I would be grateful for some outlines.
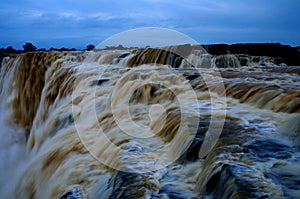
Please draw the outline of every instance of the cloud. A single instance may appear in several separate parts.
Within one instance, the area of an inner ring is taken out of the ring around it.
[[[184,44],[197,44],[197,42],[191,38],[185,35],[173,30],[162,28],[153,28],[149,27],[147,28],[139,28],[123,32],[115,35],[102,42],[98,45],[97,46],[98,49],[102,49],[106,47],[107,46],[117,46],[121,44],[122,45],[128,47],[138,46],[143,47],[149,45],[152,47],[160,47],[173,45]]]
[[[300,1],[296,0],[279,0],[275,1],[267,0],[263,1],[257,0],[229,0],[225,1],[221,0],[179,0],[175,1],[171,0],[129,0],[125,1],[107,0],[98,1],[94,0],[78,1],[80,0],[63,0],[65,1],[51,0],[38,1],[32,0],[25,0],[13,1],[3,0],[1,4],[0,13],[0,46],[5,46],[10,45],[21,46],[25,41],[30,40],[44,47],[49,47],[60,42],[62,46],[67,43],[72,47],[78,46],[85,47],[87,43],[98,43],[112,35],[130,29],[141,27],[152,26],[167,28],[172,28],[187,34],[200,42],[205,41],[214,43],[225,42],[229,42],[233,43],[246,41],[257,42],[280,42],[295,45],[300,45],[300,38],[295,35],[300,35],[300,15],[298,9],[300,6]]]
[[[21,11],[20,16],[30,18],[38,18],[42,17],[44,13],[42,11],[36,10],[27,10],[22,12]]]

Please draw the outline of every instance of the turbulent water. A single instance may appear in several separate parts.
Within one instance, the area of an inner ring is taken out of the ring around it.
[[[300,193],[300,67],[276,66],[242,66],[239,60],[232,55],[213,58],[196,47],[179,46],[160,49],[147,49],[88,52],[38,52],[12,56],[4,59],[1,67],[0,158],[0,187],[1,198],[208,198],[298,198]]]

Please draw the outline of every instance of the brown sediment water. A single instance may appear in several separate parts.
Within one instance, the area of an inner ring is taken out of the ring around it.
[[[23,54],[4,59],[1,69],[1,110],[0,117],[1,131],[0,150],[1,194],[7,198],[183,198],[297,198],[300,194],[300,151],[299,147],[300,119],[300,78],[297,67],[269,67],[255,66],[241,67],[235,57],[226,56],[213,59],[213,65],[209,55],[201,54],[201,49],[191,46],[150,49],[88,52],[40,52]],[[214,143],[207,147],[208,152],[202,150],[207,143]],[[220,136],[216,131],[222,127]],[[179,55],[175,52],[186,52]]]

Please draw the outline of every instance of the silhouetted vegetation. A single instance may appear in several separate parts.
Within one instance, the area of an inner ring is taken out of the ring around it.
[[[51,51],[76,51],[76,49],[75,48],[71,48],[71,49],[63,47],[61,48],[54,48],[52,47],[48,50]]]
[[[5,51],[5,52],[10,53],[16,53],[16,50],[11,46],[10,46],[6,48]]]
[[[37,48],[31,43],[30,42],[26,42],[25,46],[24,44],[23,47],[24,50],[22,51],[27,52],[36,51]]]
[[[133,49],[140,48],[138,47],[124,47],[124,46],[120,44],[121,45],[115,46],[107,46],[103,49],[106,50],[124,50]]]
[[[89,51],[94,50],[95,46],[91,44],[87,46],[86,49],[87,50]]]
[[[28,52],[41,51],[45,52],[50,51],[77,51],[77,49],[75,48],[64,48],[66,47],[59,48],[55,48],[51,47],[48,51],[46,48],[39,48],[39,49],[31,43],[30,42],[26,42],[22,47],[23,47],[23,50],[17,50],[12,47],[13,46],[9,46],[6,48],[0,48],[0,64],[1,64],[4,57],[14,54],[18,54]],[[95,45],[90,44],[90,45],[87,46],[90,47],[90,48]]]
[[[37,51],[41,51],[45,52],[48,51],[44,48],[39,48],[41,49],[37,49]]]

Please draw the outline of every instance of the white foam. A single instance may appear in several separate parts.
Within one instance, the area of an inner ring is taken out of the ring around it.
[[[9,121],[7,117],[7,112],[2,109],[0,113],[0,161],[0,191],[1,195],[7,192],[10,187],[11,189],[11,184],[17,177],[20,173],[27,159],[28,153],[27,153],[25,133],[24,129],[17,126],[10,126],[8,123]]]

